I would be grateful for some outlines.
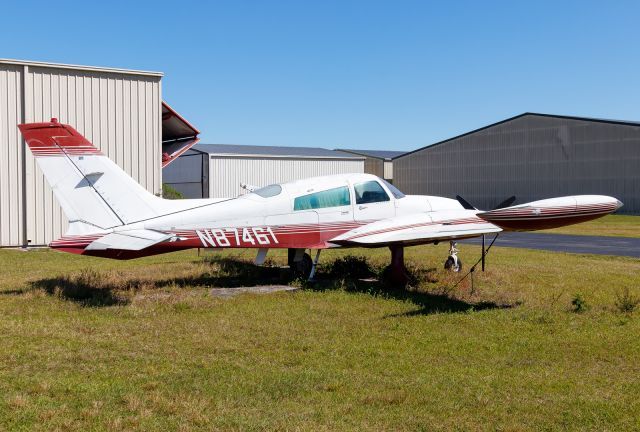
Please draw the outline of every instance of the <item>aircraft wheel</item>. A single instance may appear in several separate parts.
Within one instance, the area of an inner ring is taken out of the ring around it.
[[[313,263],[311,258],[309,254],[305,253],[300,261],[292,262],[290,267],[293,273],[297,276],[306,279],[308,279],[310,275]]]
[[[444,267],[446,269],[455,272],[460,272],[462,269],[463,264],[459,257],[458,259],[457,257],[457,263],[456,265],[456,260],[451,256],[449,256],[445,262]]]

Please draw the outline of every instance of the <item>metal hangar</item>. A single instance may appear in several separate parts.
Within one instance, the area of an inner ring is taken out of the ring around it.
[[[198,144],[190,149],[164,170],[164,182],[178,191],[186,198],[232,198],[247,192],[240,184],[260,187],[275,183],[279,183],[308,177],[348,173],[364,173],[365,157],[321,148],[299,147],[285,147],[213,144]]]
[[[585,194],[602,194],[616,197],[624,203],[619,213],[640,214],[640,122],[621,121],[534,113],[525,113],[505,120],[411,152],[394,159],[394,184],[405,193],[435,195],[450,197],[460,195],[478,208],[490,209],[509,196],[515,195],[519,203],[557,196]]]
[[[25,150],[25,146],[17,127],[21,123],[47,121],[54,117],[74,127],[150,192],[158,194],[162,187],[162,166],[170,163],[197,141],[198,131],[162,100],[161,83],[162,73],[121,69],[13,60],[0,60],[0,247],[12,246],[45,245],[65,233],[67,223],[58,204],[30,152]]]

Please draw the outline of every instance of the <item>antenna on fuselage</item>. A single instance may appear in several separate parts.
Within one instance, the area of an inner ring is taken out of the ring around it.
[[[251,185],[244,183],[240,183],[240,187],[243,189],[248,191],[249,192],[254,192],[259,187],[252,185]]]

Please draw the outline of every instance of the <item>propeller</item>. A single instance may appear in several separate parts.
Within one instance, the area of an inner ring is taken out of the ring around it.
[[[508,207],[512,205],[516,200],[516,196],[511,196],[496,206],[491,210],[496,210]],[[462,205],[464,209],[469,210],[479,210],[459,195],[456,195],[456,200]]]
[[[464,209],[469,210],[479,210],[476,208],[459,195],[456,195],[456,200],[462,205]]]
[[[504,208],[509,207],[516,201],[516,197],[515,196],[511,196],[492,209],[495,210],[496,210]]]

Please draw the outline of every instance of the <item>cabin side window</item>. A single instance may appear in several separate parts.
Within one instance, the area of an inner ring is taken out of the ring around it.
[[[317,192],[295,198],[294,203],[294,211],[333,207],[345,206],[350,205],[350,196],[348,186],[341,187]]]
[[[356,199],[356,204],[363,204],[380,202],[389,201],[390,199],[387,194],[379,183],[375,181],[367,181],[369,182],[360,183],[355,185],[354,188]]]

